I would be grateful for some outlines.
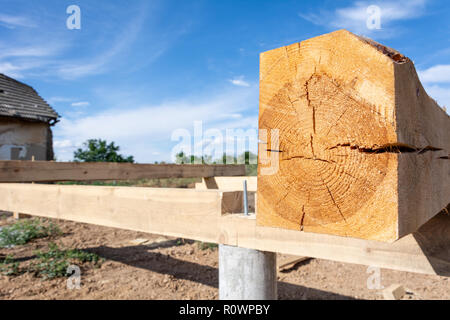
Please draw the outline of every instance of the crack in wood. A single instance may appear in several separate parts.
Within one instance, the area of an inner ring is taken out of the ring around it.
[[[299,119],[300,117],[300,116],[297,109],[295,108],[294,103],[295,102],[296,102],[300,99],[296,99],[292,101],[290,97],[289,92],[287,93],[287,97],[292,108],[296,114]]]
[[[306,215],[305,211],[305,207],[303,204],[302,209],[302,215],[300,223],[300,231],[303,231],[304,229],[304,223],[305,213]]]
[[[312,108],[312,117],[313,131],[315,135],[316,133],[316,113],[315,106],[311,104],[311,102],[309,94],[309,84],[312,80],[315,74],[316,69],[314,72],[310,77],[305,83],[304,88],[305,86],[306,98],[308,106],[308,107]]]
[[[325,185],[327,184],[322,180],[332,200],[334,204],[338,210],[344,221],[345,222],[347,223],[346,219],[337,203],[336,202],[328,186],[329,185]]]
[[[316,158],[313,145],[313,137],[314,136],[310,135],[311,139],[310,138],[310,143],[312,154],[315,160],[315,158]]]
[[[391,143],[379,146],[375,145],[371,147],[360,147],[359,145],[348,143],[344,143],[340,144],[326,149],[329,150],[336,149],[340,147],[348,147],[353,150],[358,150],[359,152],[372,154],[389,153],[412,153],[423,154],[427,152],[432,152],[441,151],[444,149],[431,146],[422,147],[422,148],[402,143]]]
[[[330,126],[325,136],[328,136],[332,128],[334,128],[339,122],[344,115],[347,111],[349,109],[348,105],[339,117],[332,126]]]
[[[284,161],[289,161],[295,159],[301,159],[308,160],[319,161],[329,163],[334,163],[334,164],[338,163],[332,160],[327,160],[315,157],[315,158],[308,157],[302,156],[292,156],[281,160]]]

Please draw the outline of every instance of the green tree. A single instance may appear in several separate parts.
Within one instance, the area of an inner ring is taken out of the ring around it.
[[[191,163],[191,160],[183,151],[177,154],[176,155],[175,163],[178,164],[187,164]]]
[[[247,151],[243,153],[237,158],[237,162],[240,164],[245,164],[246,166],[246,175],[251,176],[256,176],[257,174],[257,163],[258,159],[257,155],[249,151]]]
[[[240,164],[252,165],[257,164],[257,155],[253,153],[250,151],[245,151],[245,152],[238,156],[237,161]]]
[[[212,159],[212,157],[208,155],[205,155],[201,157],[190,155],[190,156],[181,151],[180,153],[176,154],[175,164],[210,164],[215,163]]]
[[[124,156],[119,154],[120,147],[116,146],[114,142],[108,144],[106,140],[98,139],[89,139],[83,144],[83,148],[80,148],[74,152],[74,161],[79,162],[127,162],[134,163],[134,159],[133,156]]]
[[[257,162],[258,160],[257,155],[249,151],[246,151],[237,157],[235,156],[227,155],[225,152],[221,158],[222,159],[214,159],[209,155],[204,155],[201,157],[190,155],[188,155],[183,152],[177,153],[175,161],[178,164],[191,164],[195,163],[212,164],[225,164],[229,165],[238,164],[245,164],[246,170],[246,175],[253,176],[257,176]]]

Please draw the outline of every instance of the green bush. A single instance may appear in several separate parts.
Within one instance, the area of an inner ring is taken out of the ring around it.
[[[0,262],[0,273],[4,275],[11,276],[20,274],[19,273],[19,262],[15,261],[13,256],[12,255],[8,255],[4,260],[5,261]]]
[[[197,244],[199,249],[202,250],[208,250],[206,249],[212,250],[216,250],[214,249],[218,248],[218,244],[212,243],[210,243],[198,241]]]
[[[94,253],[90,253],[77,249],[64,250],[59,248],[57,244],[50,242],[48,250],[44,252],[40,251],[36,252],[37,261],[31,265],[30,271],[34,271],[36,275],[46,279],[50,279],[68,276],[67,269],[71,264],[84,263],[91,263],[95,266],[100,266],[103,261],[104,260]]]
[[[19,221],[12,225],[0,228],[0,248],[8,248],[19,245],[23,245],[34,239],[48,237],[48,236],[59,235],[61,232],[57,226],[51,222],[44,224],[41,220],[37,219],[25,219]]]
[[[99,139],[88,139],[84,144],[84,149],[80,148],[74,152],[74,160],[77,162],[125,162],[134,163],[134,159],[133,156],[124,156],[118,153],[121,147],[116,146],[114,142],[109,143],[105,140]]]

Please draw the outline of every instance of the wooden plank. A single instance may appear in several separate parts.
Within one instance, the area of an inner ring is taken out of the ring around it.
[[[0,161],[0,182],[30,182],[73,181],[116,180],[132,180],[156,178],[183,178],[202,177],[225,176],[241,176],[245,175],[245,165],[202,165],[188,164],[184,165],[168,164],[142,164],[120,163],[106,163],[102,162],[92,163],[60,162],[32,161]]]
[[[428,96],[420,83],[412,61],[394,50],[372,41],[361,38],[345,30],[341,30],[288,46],[266,52],[261,55],[259,128],[260,132],[259,156],[261,161],[258,170],[258,225],[384,241],[394,241],[416,230],[450,203],[450,117]],[[276,169],[273,174],[266,174],[269,166]]]
[[[257,180],[257,176],[248,176],[244,177],[219,177],[203,178],[201,183],[196,183],[196,189],[199,190],[218,189],[219,190],[236,190],[243,191],[243,181],[247,180],[248,199],[249,207],[249,212],[253,213],[256,212],[256,202]],[[292,268],[295,264],[312,258],[309,257],[301,257],[297,256],[287,255],[281,259],[277,259],[278,269],[280,271]]]
[[[15,184],[0,184],[0,210],[21,212],[32,215],[76,221],[151,233],[243,247],[265,251],[327,259],[406,271],[450,276],[450,216],[443,214],[436,216],[414,233],[392,243],[380,242],[275,228],[257,226],[255,216],[245,217],[239,214],[222,214],[229,211],[239,211],[242,200],[242,192],[227,192],[214,190],[200,191],[185,189],[161,189],[139,188]]]
[[[13,212],[13,218],[16,220],[28,218],[32,218],[30,217],[32,216],[24,214],[16,212]]]
[[[238,177],[217,177],[203,178],[202,183],[196,183],[196,189],[201,190],[211,189],[228,190],[232,190],[243,191],[243,181],[247,179],[247,190],[250,192],[257,192],[257,176],[240,176]]]
[[[311,259],[310,257],[302,257],[296,256],[288,255],[283,257],[280,259],[279,257],[277,260],[278,271],[283,271],[288,270],[292,268],[297,264]]]
[[[74,186],[27,184],[0,184],[0,207],[12,212],[18,212],[50,218],[61,219],[132,230],[168,235],[184,234],[184,238],[206,241],[216,236],[217,229],[214,225],[222,212],[242,211],[242,192],[198,191],[191,189],[177,189],[125,187]],[[195,236],[200,235],[200,240]],[[207,230],[211,223],[211,229]]]
[[[424,152],[420,157],[413,153],[403,153],[399,155],[398,163],[399,207],[399,232],[400,236],[416,230],[423,224],[450,204],[450,118],[443,109],[439,107],[435,100],[429,97],[421,84],[413,63],[409,60],[406,64],[394,65],[397,108],[397,130],[402,141],[409,145],[433,148],[439,148],[434,151]]]
[[[217,177],[203,178],[201,183],[195,183],[195,190],[206,190],[210,189],[214,190],[231,191],[243,191],[243,181],[246,180],[247,181],[248,201],[248,209],[250,213],[256,213],[256,206],[257,176],[247,176],[245,177]]]
[[[266,251],[338,261],[412,272],[450,276],[450,216],[439,214],[424,225],[418,231],[392,243],[382,242],[315,233],[309,233],[277,228],[261,227],[254,222],[242,222],[246,218],[232,215],[228,217],[234,221],[224,221],[220,224],[229,238],[223,241],[233,245]],[[231,240],[230,230],[237,230],[232,234],[234,241]],[[233,227],[224,225],[234,223]]]

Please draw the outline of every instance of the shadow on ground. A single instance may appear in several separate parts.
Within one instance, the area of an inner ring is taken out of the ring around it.
[[[167,255],[150,251],[158,247],[154,246],[151,247],[144,245],[132,246],[118,248],[114,248],[103,246],[86,249],[86,250],[97,254],[107,259],[135,267],[163,274],[170,275],[177,279],[188,280],[203,284],[211,287],[218,288],[218,268],[203,265],[192,262],[180,260]],[[279,281],[278,284],[278,291],[279,299],[304,299],[351,300],[355,298],[334,293]],[[177,245],[175,241],[171,240],[159,244],[159,248]]]

